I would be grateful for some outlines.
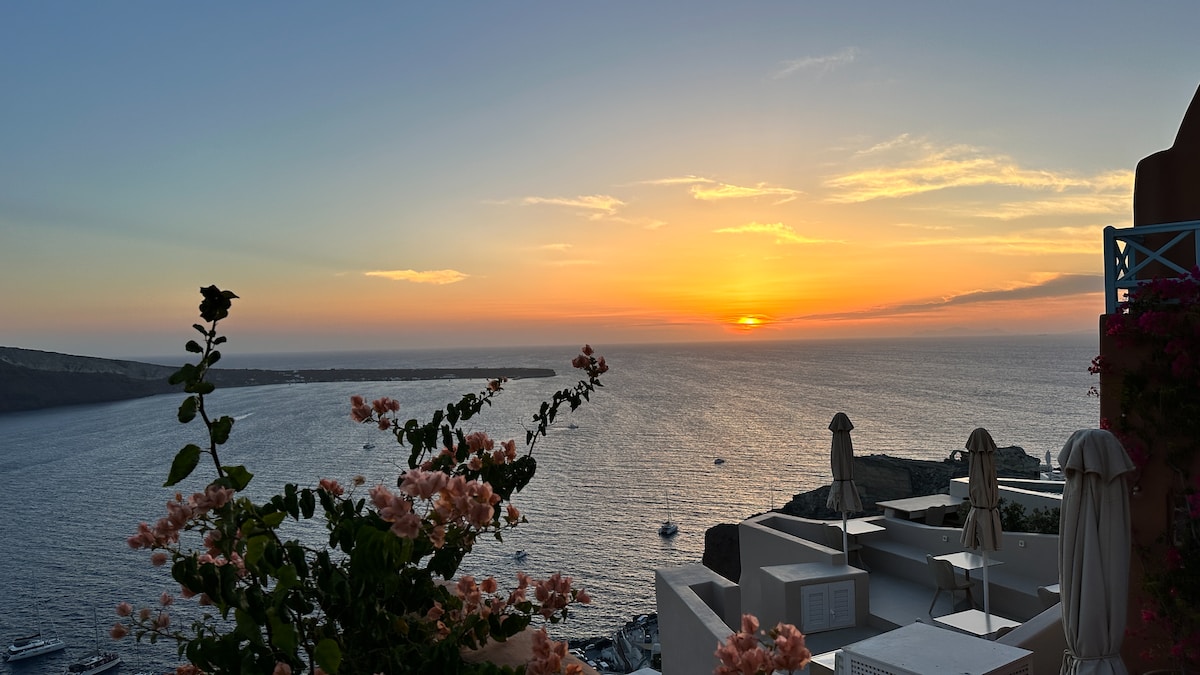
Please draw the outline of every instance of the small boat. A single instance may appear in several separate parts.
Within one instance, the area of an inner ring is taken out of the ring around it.
[[[68,675],[95,675],[109,670],[116,667],[121,663],[121,659],[120,655],[114,652],[99,652],[70,665],[65,672]]]
[[[678,533],[678,525],[672,521],[670,516],[669,495],[667,496],[667,518],[660,526],[658,532],[662,537],[672,537]]]
[[[569,423],[567,426],[568,429],[578,429],[578,425],[574,423]]]
[[[369,442],[364,444],[363,444],[362,448],[368,450],[374,449],[375,448],[375,444]]]
[[[5,652],[4,657],[6,661],[14,661],[50,653],[64,649],[66,644],[58,637],[41,637],[40,632],[35,634],[15,639]]]
[[[513,559],[517,561],[522,561],[524,560],[529,556],[525,550],[518,550],[512,555]]]
[[[17,638],[4,652],[4,661],[15,661],[51,653],[64,649],[66,644],[56,635],[49,637],[41,637],[42,626],[39,608],[39,604],[35,602],[34,606],[36,632],[26,636]]]
[[[724,464],[726,460],[722,459],[724,458],[719,458],[714,459],[714,465],[719,465]]]
[[[95,636],[95,653],[69,665],[64,675],[94,675],[105,672],[118,666],[122,660],[119,654],[100,650],[99,636],[98,631]],[[98,629],[98,623],[95,617],[95,609],[93,609],[94,621]]]

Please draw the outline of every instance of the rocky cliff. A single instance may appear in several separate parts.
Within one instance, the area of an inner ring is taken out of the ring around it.
[[[876,508],[876,502],[945,492],[952,478],[968,476],[969,462],[966,451],[956,451],[942,461],[922,460],[893,457],[885,454],[856,457],[854,463],[854,480],[863,501],[864,512],[853,514],[857,517],[882,514],[882,509]],[[706,531],[703,564],[719,574],[736,582],[740,576],[739,539],[736,524],[719,524]],[[826,485],[808,492],[797,494],[777,511],[791,515],[814,519],[841,519],[841,513],[827,509],[826,503],[830,487]],[[1015,478],[1038,479],[1040,461],[1030,456],[1019,446],[1009,446],[996,449],[997,476]]]
[[[952,478],[968,476],[969,462],[965,451],[955,451],[946,459],[939,461],[910,459],[894,457],[885,454],[856,457],[854,465],[854,479],[866,509],[862,515],[880,514],[881,510],[875,507],[876,502],[944,492]],[[1029,456],[1020,446],[1009,446],[996,449],[997,474],[1001,477],[1038,479],[1040,460]],[[793,499],[779,509],[782,512],[807,518],[826,519],[840,518],[840,513],[831,511],[825,507],[830,486],[823,486],[815,490],[795,495]]]
[[[181,386],[168,384],[168,379],[177,367],[129,361],[105,359],[7,347],[0,347],[0,413],[81,404],[115,401],[181,391]],[[556,373],[551,368],[489,368],[354,369],[302,370],[212,369],[209,379],[221,387],[235,387],[290,383],[448,379],[476,379],[550,377]]]

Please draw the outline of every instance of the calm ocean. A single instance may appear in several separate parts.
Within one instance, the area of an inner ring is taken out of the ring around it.
[[[608,634],[636,614],[654,611],[653,569],[700,562],[705,529],[718,523],[738,521],[828,482],[829,421],[840,410],[852,418],[855,452],[937,460],[962,447],[972,429],[985,426],[1000,445],[1020,445],[1034,458],[1059,449],[1073,430],[1098,425],[1098,401],[1086,394],[1094,379],[1086,370],[1097,349],[1095,336],[1062,336],[598,347],[612,367],[593,403],[560,421],[538,445],[539,474],[515,502],[530,521],[498,542],[483,540],[462,571],[511,581],[519,568],[541,577],[558,570],[575,578],[595,599],[556,631],[561,638]],[[0,640],[4,645],[38,621],[57,630],[69,645],[64,653],[1,666],[12,673],[57,673],[94,644],[93,608],[98,608],[102,644],[117,601],[149,604],[162,590],[178,590],[166,574],[124,544],[139,520],[157,520],[171,491],[160,487],[175,451],[187,442],[201,442],[201,427],[174,422],[180,394],[145,399],[0,416]],[[308,384],[217,390],[209,409],[238,419],[222,459],[246,465],[256,476],[250,490],[260,497],[289,481],[314,484],[321,476],[347,480],[357,473],[393,485],[404,455],[385,434],[349,421],[349,395],[398,397],[405,415],[423,419],[453,397],[479,389],[484,382],[458,381]],[[524,425],[546,395],[577,380],[568,364],[577,347],[255,356],[225,355],[224,367],[327,368],[517,366],[554,367],[558,378],[512,381],[478,426],[501,438],[523,439]],[[174,666],[173,646],[133,646],[128,639],[120,645],[129,673],[141,666]],[[681,532],[665,541],[656,532],[669,509]],[[518,565],[511,555],[520,548],[530,555]]]

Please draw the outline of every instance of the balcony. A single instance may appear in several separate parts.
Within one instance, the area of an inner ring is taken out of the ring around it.
[[[1200,260],[1200,237],[1196,234],[1200,227],[1200,220],[1178,222],[1118,229],[1111,226],[1104,229],[1105,285],[1106,314],[1113,314],[1131,289],[1154,278],[1178,276],[1184,274]]]

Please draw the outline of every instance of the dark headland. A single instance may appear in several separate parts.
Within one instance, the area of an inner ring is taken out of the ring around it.
[[[106,359],[0,346],[0,413],[33,410],[62,406],[116,401],[182,391],[182,386],[168,384],[168,378],[179,368],[140,362]],[[295,383],[393,381],[451,379],[476,379],[553,377],[556,371],[546,368],[473,367],[466,368],[281,370],[213,368],[209,379],[220,387],[239,387]]]

